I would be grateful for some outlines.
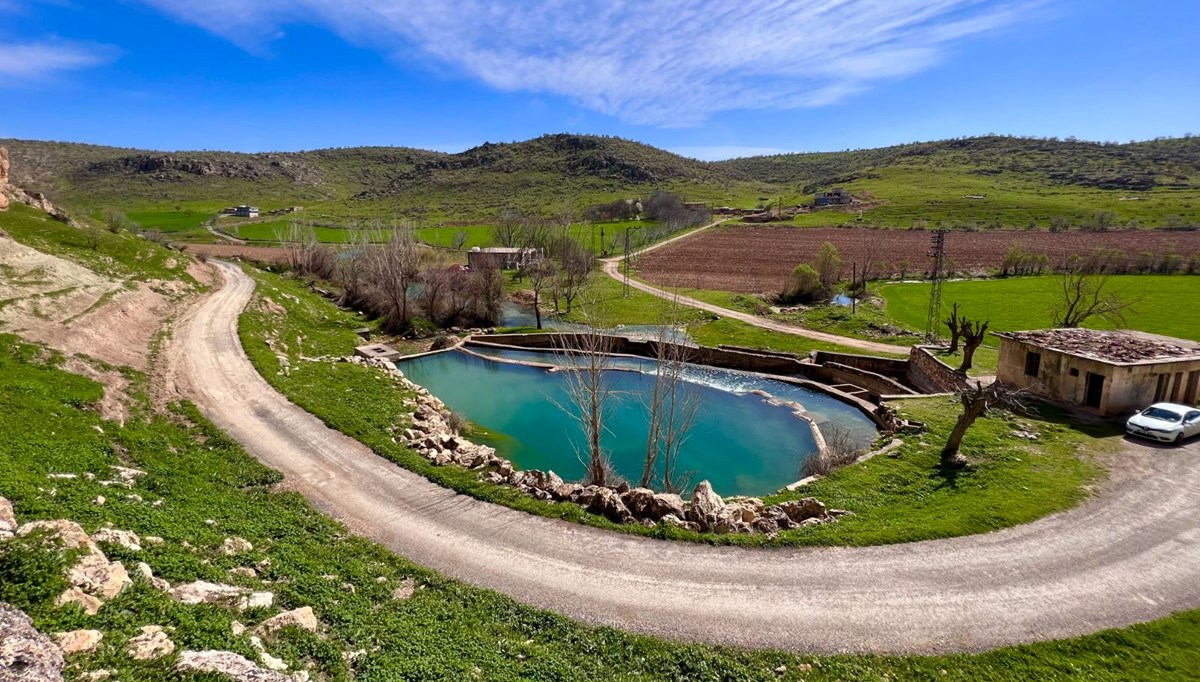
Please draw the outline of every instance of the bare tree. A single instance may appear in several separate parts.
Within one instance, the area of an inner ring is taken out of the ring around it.
[[[411,317],[409,291],[412,285],[417,282],[420,274],[421,256],[411,223],[406,222],[395,227],[386,243],[372,251],[372,278],[375,288],[384,300],[386,322],[391,329],[399,331],[407,328]]]
[[[1054,327],[1075,328],[1092,318],[1098,318],[1114,326],[1126,326],[1125,315],[1138,301],[1124,299],[1120,294],[1110,290],[1109,274],[1094,274],[1076,262],[1068,265],[1067,270],[1056,276],[1056,301],[1051,310]]]
[[[585,483],[591,485],[606,485],[614,476],[611,462],[601,442],[609,409],[609,404],[614,394],[611,366],[613,337],[598,333],[594,309],[588,306],[584,308],[584,330],[576,333],[559,335],[555,352],[563,369],[568,405],[558,405],[580,425],[586,441],[586,452],[579,454],[586,466]]]
[[[291,221],[286,228],[275,228],[275,235],[285,253],[288,265],[292,270],[324,279],[331,279],[336,274],[336,264],[332,252],[320,244],[312,225],[299,221]]]
[[[575,239],[568,239],[562,244],[560,258],[561,264],[557,281],[556,294],[561,295],[566,305],[566,313],[571,314],[573,303],[585,286],[594,264],[594,254]]]
[[[972,321],[964,317],[961,320],[959,333],[963,340],[963,359],[958,371],[965,374],[971,369],[974,354],[986,337],[989,321]]]
[[[951,355],[957,353],[961,335],[961,320],[959,314],[959,303],[954,302],[950,316],[942,322],[947,325],[951,336],[951,342],[948,351]]]
[[[542,294],[553,285],[557,276],[557,270],[553,262],[544,260],[539,260],[522,269],[527,276],[533,293],[533,305],[537,329],[542,329],[542,322],[540,305]]]
[[[979,417],[983,416],[991,409],[1001,407],[1017,412],[1024,412],[1027,408],[1022,391],[1011,389],[997,382],[985,386],[977,380],[974,385],[960,392],[959,396],[963,409],[941,453],[941,460],[944,465],[950,467],[961,467],[967,463],[967,459],[958,452],[966,433]]]
[[[452,240],[452,248],[456,251],[460,251],[466,243],[468,239],[467,233],[463,230],[459,229],[454,234]]]
[[[500,215],[497,225],[493,231],[493,239],[499,246],[506,247],[516,247],[520,227],[524,219],[523,215],[515,209],[505,209]]]
[[[668,307],[664,307],[653,346],[655,353],[655,380],[650,392],[642,397],[648,420],[648,434],[640,486],[649,488],[657,471],[658,461],[662,463],[660,482],[662,489],[674,493],[682,487],[679,470],[679,454],[692,429],[695,417],[702,403],[703,394],[696,385],[685,380],[684,375],[693,350],[673,339],[679,316],[678,302],[674,299]]]

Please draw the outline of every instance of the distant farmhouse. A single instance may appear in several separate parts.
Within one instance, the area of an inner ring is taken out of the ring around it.
[[[531,248],[499,247],[489,247],[485,248],[473,247],[468,253],[468,267],[473,270],[495,268],[507,270],[518,269],[525,266],[537,263],[542,260],[542,255],[537,249]]]
[[[1031,394],[1057,402],[1077,405],[1103,416],[1127,414],[1156,402],[1168,401],[1193,405],[1200,396],[1200,345],[1184,340],[1132,331],[1101,331],[1082,329],[1052,329],[1045,330],[996,333],[1001,340],[997,380],[1013,387],[1027,389]]]
[[[260,208],[243,204],[233,207],[225,208],[222,212],[236,217],[251,218],[256,218],[260,216]]]
[[[834,188],[828,192],[822,193],[816,196],[814,202],[814,207],[822,207],[842,205],[848,205],[854,202],[850,192],[841,188]]]

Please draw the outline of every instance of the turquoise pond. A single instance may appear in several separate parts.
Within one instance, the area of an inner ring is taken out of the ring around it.
[[[692,484],[706,478],[723,495],[764,495],[799,479],[803,462],[817,450],[807,423],[792,413],[793,407],[775,404],[750,391],[763,391],[781,400],[799,403],[823,430],[839,424],[861,445],[869,444],[875,436],[874,424],[854,407],[802,387],[748,373],[690,365],[685,376],[704,396],[692,430],[681,450],[679,471],[688,471]],[[577,480],[584,475],[584,439],[578,424],[558,405],[569,405],[563,374],[543,368],[500,362],[456,350],[398,362],[397,366],[414,382],[421,385],[483,430],[471,438],[492,447],[521,468],[551,469],[567,480]],[[638,358],[616,358],[613,366],[627,371],[612,370],[614,394],[603,443],[619,473],[634,482],[640,479],[647,439],[646,412],[639,397],[653,386],[654,363]],[[479,352],[506,359],[558,364],[553,354],[518,350],[475,348]]]

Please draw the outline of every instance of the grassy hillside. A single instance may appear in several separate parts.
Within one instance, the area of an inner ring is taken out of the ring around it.
[[[1048,226],[1056,220],[1082,226],[1095,222],[1097,213],[1110,213],[1113,223],[1165,227],[1200,224],[1200,137],[1117,144],[990,136],[842,152],[778,155],[709,163],[688,159],[651,146],[615,137],[557,134],[520,142],[488,143],[454,155],[392,146],[249,154],[201,151],[161,152],[67,143],[0,140],[11,151],[14,183],[42,191],[76,211],[93,212],[110,204],[140,213],[183,212],[212,213],[226,205],[251,202],[267,210],[295,204],[332,217],[491,221],[506,207],[546,213],[572,202],[576,207],[663,189],[717,205],[754,206],[767,197],[791,204],[810,202],[814,192],[840,185],[866,199],[864,222],[907,227],[918,221],[956,225]],[[858,217],[854,212],[824,211],[800,216],[795,225],[836,225]]]

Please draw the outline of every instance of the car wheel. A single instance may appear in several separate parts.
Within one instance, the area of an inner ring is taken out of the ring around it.
[[[1184,435],[1179,432],[1173,441],[1173,445],[1177,446],[1181,446],[1184,439]]]

